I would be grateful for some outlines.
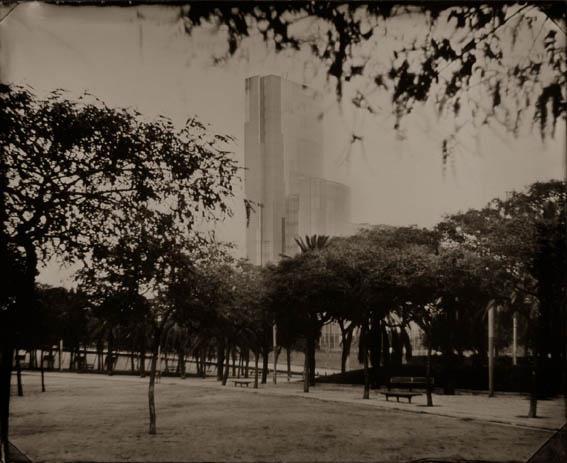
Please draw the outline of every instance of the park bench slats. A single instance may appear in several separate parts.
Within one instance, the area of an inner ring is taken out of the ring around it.
[[[411,392],[413,388],[426,388],[427,384],[427,377],[391,377],[387,386],[389,391],[393,387],[407,387]],[[435,384],[434,383],[434,378],[430,378],[431,385]]]
[[[398,403],[400,398],[406,398],[410,404],[413,397],[422,395],[422,393],[416,392],[412,392],[413,388],[427,388],[427,377],[415,377],[391,377],[387,385],[387,391],[380,393],[385,396],[387,401],[388,401],[390,397],[395,397]],[[401,388],[407,388],[407,390],[392,390],[392,387]],[[434,379],[430,378],[431,385],[434,385]]]

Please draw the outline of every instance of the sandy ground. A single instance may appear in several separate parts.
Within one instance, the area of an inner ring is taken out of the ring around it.
[[[406,461],[423,458],[475,459],[501,462],[524,461],[552,434],[547,432],[453,418],[366,407],[361,405],[314,400],[307,397],[276,396],[230,387],[225,388],[162,382],[157,387],[157,436],[148,436],[147,380],[133,377],[108,377],[96,375],[60,375],[56,373],[47,375],[48,392],[41,394],[38,375],[24,374],[25,397],[12,397],[12,441],[34,461],[305,461]]]

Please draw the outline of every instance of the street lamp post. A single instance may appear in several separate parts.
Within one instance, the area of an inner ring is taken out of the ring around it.
[[[273,331],[273,357],[274,355],[273,364],[274,373],[273,376],[273,380],[274,384],[277,384],[277,326],[276,321],[274,318]],[[285,239],[285,217],[281,217],[281,235],[282,249],[281,256],[285,255],[285,248],[286,244]]]
[[[494,313],[495,307],[492,301],[489,306],[488,313],[488,357],[489,393],[489,397],[494,397]]]

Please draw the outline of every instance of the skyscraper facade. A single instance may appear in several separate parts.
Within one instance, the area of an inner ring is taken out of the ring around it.
[[[320,102],[317,94],[311,89],[274,75],[249,77],[246,81],[245,154],[245,192],[247,199],[252,202],[254,209],[248,218],[246,237],[247,257],[253,263],[260,265],[278,260],[282,254],[293,255],[298,251],[294,238],[314,234],[334,236],[347,234],[349,230],[350,210],[350,190],[346,185],[323,178],[324,166],[323,137]]]

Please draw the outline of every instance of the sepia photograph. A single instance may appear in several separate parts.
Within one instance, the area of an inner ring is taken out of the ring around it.
[[[0,0],[0,273],[0,463],[272,463],[567,463],[567,5],[566,1],[72,0]]]

